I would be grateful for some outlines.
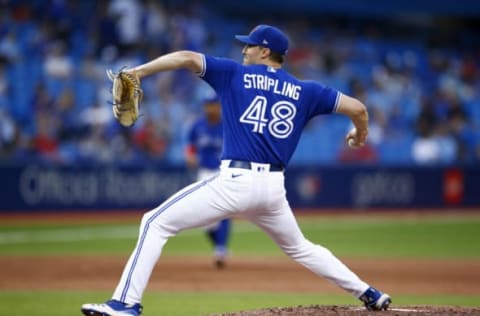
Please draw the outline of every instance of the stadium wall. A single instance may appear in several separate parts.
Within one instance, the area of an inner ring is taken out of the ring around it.
[[[390,168],[358,167],[296,167],[288,170],[286,177],[287,193],[292,207],[325,209],[338,208],[446,208],[454,207],[480,208],[480,167],[434,167],[430,168],[394,167]],[[182,168],[165,168],[161,167],[133,168],[116,166],[98,167],[62,168],[33,165],[12,167],[0,167],[1,180],[0,187],[1,197],[0,212],[4,213],[17,212],[63,210],[101,210],[145,208],[155,207],[179,189],[192,182],[196,175]]]

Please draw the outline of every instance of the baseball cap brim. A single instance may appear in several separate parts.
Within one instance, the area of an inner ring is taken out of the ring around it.
[[[258,43],[254,41],[247,35],[235,35],[235,38],[239,41],[246,44],[251,45],[259,45]]]

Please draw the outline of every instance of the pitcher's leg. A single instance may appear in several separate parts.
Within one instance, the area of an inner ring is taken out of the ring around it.
[[[227,255],[227,250],[229,238],[230,233],[231,221],[230,219],[225,219],[221,221],[220,221],[219,225],[215,231],[215,251],[217,256],[223,256],[223,257]]]
[[[364,282],[344,264],[327,249],[322,246],[313,244],[304,237],[287,203],[286,202],[283,209],[272,212],[267,212],[249,219],[265,231],[279,246],[287,255],[316,274],[329,280],[352,294],[358,298],[369,288],[368,284]]]
[[[214,257],[215,255],[214,262],[216,268],[221,269],[225,267],[228,253],[228,241],[230,233],[230,219],[226,218],[219,222],[217,226],[213,231],[208,231],[211,235],[213,240],[214,250]]]
[[[119,283],[113,295],[113,299],[131,304],[140,302],[144,291],[147,285],[154,267],[160,257],[162,250],[168,239],[182,230],[202,226],[221,219],[227,215],[221,208],[221,202],[212,203],[213,194],[208,181],[194,183],[180,191],[159,206],[143,216],[136,248],[131,255],[125,267]]]
[[[164,231],[151,229],[149,220],[154,214],[157,209],[154,209],[143,216],[139,231],[139,235],[136,246],[124,268],[120,281],[113,295],[113,299],[131,304],[140,302],[144,291],[154,267],[169,236]]]

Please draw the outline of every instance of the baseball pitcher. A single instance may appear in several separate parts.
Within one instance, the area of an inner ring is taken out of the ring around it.
[[[296,147],[303,129],[309,120],[315,116],[335,113],[347,115],[355,126],[346,136],[346,142],[353,147],[364,146],[368,132],[368,114],[364,105],[358,100],[317,82],[300,80],[281,68],[288,49],[288,39],[282,31],[275,27],[267,25],[258,25],[247,35],[237,35],[236,39],[243,43],[243,64],[224,58],[214,57],[191,51],[180,51],[167,54],[127,71],[141,78],[160,72],[186,68],[195,73],[215,90],[221,101],[224,142],[220,173],[206,180],[197,182],[179,191],[160,205],[143,216],[137,245],[125,267],[112,299],[102,304],[86,304],[82,306],[83,315],[140,315],[142,297],[153,269],[168,239],[184,230],[203,226],[234,216],[242,217],[250,221],[267,233],[285,254],[317,275],[325,278],[361,300],[369,310],[386,310],[392,300],[388,295],[372,287],[361,279],[327,249],[306,239],[300,229],[287,200],[284,184],[284,171]]]

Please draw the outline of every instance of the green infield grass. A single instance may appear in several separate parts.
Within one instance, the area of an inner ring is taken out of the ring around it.
[[[290,293],[279,294],[265,293],[200,293],[196,292],[186,293],[177,293],[151,292],[146,294],[143,302],[145,315],[191,316],[230,312],[245,310],[253,310],[268,307],[277,307],[319,305],[360,305],[355,299],[348,295],[326,295]],[[53,291],[32,292],[28,291],[0,291],[0,300],[2,304],[2,315],[17,316],[53,316],[80,315],[80,306],[87,302],[101,302],[112,293],[107,292]],[[394,301],[392,306],[399,305],[439,305],[462,306],[479,306],[479,296],[464,296],[440,295],[436,296],[418,295],[412,296],[400,295],[393,297]]]
[[[304,233],[311,241],[324,245],[340,256],[362,257],[449,258],[480,258],[480,215],[462,216],[411,218],[386,218],[371,216],[348,218],[312,217],[300,217],[299,223]],[[125,224],[68,224],[63,225],[49,224],[0,224],[0,255],[93,255],[97,254],[108,255],[128,255],[135,245],[139,223],[134,222]],[[233,232],[231,240],[231,251],[236,254],[279,256],[283,255],[273,242],[261,231],[250,223],[236,220],[233,225]],[[164,255],[199,255],[208,254],[211,249],[201,228],[183,232],[169,241],[165,248]]]

